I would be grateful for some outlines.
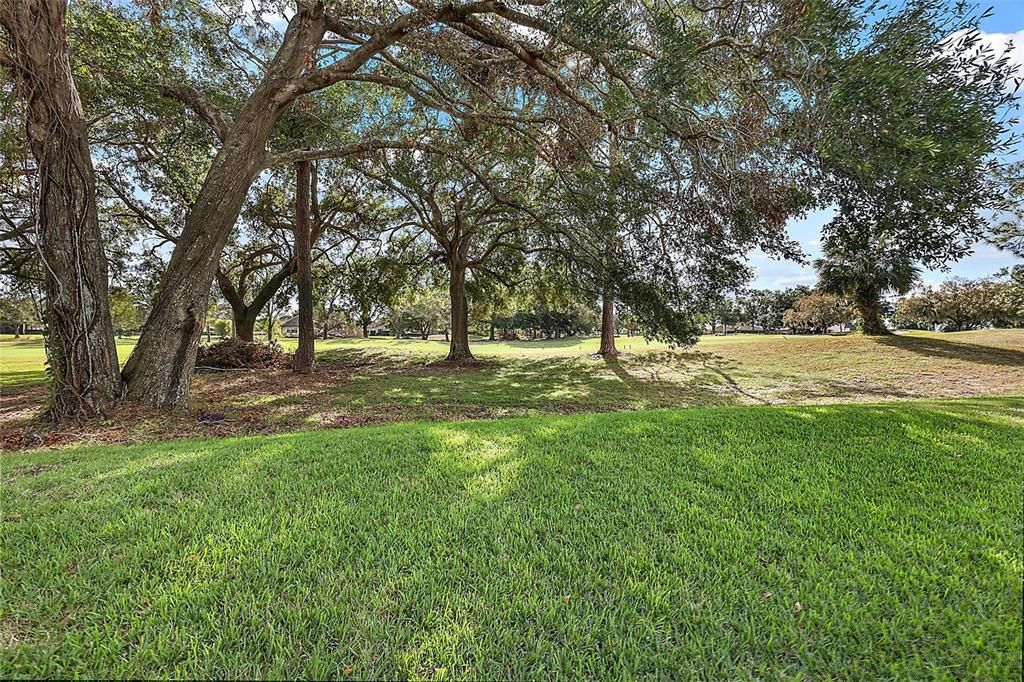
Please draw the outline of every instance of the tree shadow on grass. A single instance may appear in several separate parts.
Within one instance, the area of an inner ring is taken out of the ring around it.
[[[473,341],[473,344],[489,350],[504,347],[526,350],[542,350],[560,348],[572,348],[586,343],[594,337],[583,336],[568,336],[556,339],[516,340],[489,341],[485,340]]]
[[[763,377],[749,374],[737,363],[708,352],[662,353],[604,360],[585,358],[489,358],[478,366],[455,368],[430,362],[422,357],[409,358],[342,350],[324,357],[316,372],[298,379],[288,372],[224,378],[196,392],[211,399],[203,407],[227,412],[229,423],[237,419],[274,426],[274,430],[350,426],[432,419],[477,419],[533,414],[559,414],[675,407],[762,404],[823,399],[888,399],[912,396],[895,388],[858,381],[816,378],[764,385]]]
[[[956,341],[949,341],[932,337],[896,335],[872,337],[879,344],[937,358],[957,360],[981,364],[1015,367],[1024,367],[1024,351]]]
[[[381,374],[353,376],[351,381],[333,388],[333,402],[341,406],[347,404],[357,407],[384,405],[400,412],[406,404],[432,407],[442,414],[457,416],[460,409],[468,409],[475,417],[509,410],[565,412],[587,409],[616,409],[706,403],[715,397],[711,392],[702,390],[698,382],[665,380],[632,374],[619,364],[607,365],[580,358],[546,358],[542,359],[488,360],[483,366],[448,370],[442,367],[395,367]]]
[[[681,367],[700,380],[702,389],[707,392],[717,385],[728,394],[736,397],[739,404],[757,404],[768,405],[814,401],[825,399],[839,401],[889,400],[920,397],[920,395],[886,383],[873,381],[870,377],[837,378],[807,373],[793,375],[780,372],[769,367],[756,366],[752,367],[710,351],[693,350],[685,352],[662,351],[639,356],[635,361],[642,367],[650,367],[657,374],[660,367],[667,373],[678,372]]]
[[[450,676],[471,678],[594,677],[682,677],[698,669],[726,676],[884,677],[894,670],[927,677],[920,663],[965,671],[987,660],[995,672],[1015,664],[1005,633],[1019,630],[1019,574],[998,562],[1018,556],[1020,474],[1005,454],[1018,433],[1005,420],[1008,402],[979,401],[963,411],[955,405],[721,409],[462,424],[430,424],[37,455],[56,469],[15,471],[5,523],[5,595],[18,636],[10,642],[23,677],[53,665],[66,676],[153,677],[173,672],[182,677],[336,677],[346,670],[365,678]],[[986,451],[977,462],[956,459],[983,438]],[[934,601],[963,616],[952,623]],[[979,628],[994,633],[983,642],[971,637]]]
[[[0,376],[0,391],[7,393],[15,389],[20,389],[41,384],[46,382],[47,377],[44,369],[40,368],[39,369],[19,370],[3,370]]]

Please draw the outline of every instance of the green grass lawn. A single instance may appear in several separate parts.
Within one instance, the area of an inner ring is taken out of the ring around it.
[[[443,340],[335,339],[319,343],[317,368],[311,375],[297,375],[289,370],[198,373],[193,383],[191,414],[148,414],[127,410],[72,428],[48,428],[37,421],[48,395],[41,385],[11,386],[6,375],[13,361],[36,365],[23,373],[42,379],[42,346],[38,340],[0,343],[0,450],[17,450],[49,445],[146,441],[215,435],[228,436],[411,421],[485,418],[699,406],[822,403],[1024,395],[1024,328],[944,334],[919,333],[889,337],[741,335],[703,337],[694,348],[677,349],[620,336],[619,345],[627,354],[610,362],[593,356],[598,339],[564,339],[554,341],[474,344],[481,364],[469,368],[436,364],[446,353]],[[197,422],[195,412],[222,414],[225,420],[212,427]],[[122,346],[122,358],[128,355],[128,342]],[[16,372],[9,381],[22,380]]]
[[[10,388],[41,383],[45,380],[44,366],[45,354],[42,336],[28,336],[16,339],[11,335],[0,335],[0,388]],[[342,351],[368,352],[398,357],[440,359],[449,351],[447,342],[435,337],[425,341],[417,339],[397,339],[390,337],[372,337],[368,339],[356,338],[316,340],[316,349],[319,354]],[[472,341],[474,352],[481,357],[511,358],[564,357],[596,353],[600,340],[592,337],[578,337],[557,340],[492,342],[480,339]],[[647,352],[669,349],[666,344],[658,342],[650,343],[639,337],[622,337],[618,343],[623,352]],[[122,363],[126,361],[138,338],[117,339],[118,356]],[[296,340],[284,338],[277,341],[288,351],[295,350]],[[706,337],[714,343],[717,337]]]
[[[0,594],[0,677],[397,677],[456,678],[807,677],[813,679],[916,678],[1021,679],[1024,398],[969,401],[790,407],[736,407],[452,423],[422,423],[273,436],[24,453],[3,458],[3,515]]]
[[[16,339],[11,335],[0,335],[0,389],[38,384],[46,381],[45,368],[46,357],[42,336],[27,336]],[[116,345],[119,357],[122,363],[126,361],[137,339],[117,339]]]
[[[807,352],[817,355],[819,360],[834,360],[828,370],[834,372],[839,362],[859,361],[884,365],[887,359],[883,341],[853,336],[793,336],[750,334],[735,334],[726,336],[703,336],[694,348],[700,352],[717,353],[755,367],[769,358],[772,366],[797,373],[807,373]],[[316,349],[319,359],[328,361],[340,357],[364,356],[420,363],[440,360],[446,355],[449,344],[436,336],[428,340],[372,337],[316,340]],[[585,358],[598,352],[599,339],[595,337],[573,337],[554,340],[492,342],[481,339],[472,341],[473,352],[480,358],[498,361],[555,361]],[[889,342],[898,345],[915,344],[923,349],[930,345],[940,349],[938,357],[947,356],[959,349],[968,356],[977,356],[986,349],[1008,350],[1024,357],[1024,329],[1010,329],[952,333],[912,332],[889,338]],[[42,337],[32,336],[15,339],[8,334],[0,337],[0,388],[11,388],[43,383],[45,355]],[[649,342],[640,337],[619,336],[617,340],[618,349],[629,357],[664,359],[680,353],[663,342]],[[136,338],[117,339],[118,356],[123,364],[136,344]],[[295,349],[295,339],[278,339],[286,351]],[[873,344],[873,353],[866,355],[859,352],[865,342]],[[829,352],[850,348],[854,353],[838,353],[830,358]]]

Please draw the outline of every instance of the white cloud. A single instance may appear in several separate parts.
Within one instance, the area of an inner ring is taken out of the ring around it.
[[[1008,50],[1010,61],[1018,67],[1018,77],[1024,76],[1024,29],[1011,33],[992,33],[983,31],[979,33],[982,43],[993,48],[995,53],[998,57]]]
[[[977,47],[986,47],[991,49],[992,56],[999,58],[1006,54],[1011,65],[1016,66],[1016,79],[1024,79],[1024,29],[1012,33],[979,31],[978,35],[980,43]],[[946,41],[947,50],[956,44],[957,39],[961,37],[964,32],[952,33]],[[1012,90],[1015,86],[1015,82],[1011,81],[1007,83],[1007,88]]]

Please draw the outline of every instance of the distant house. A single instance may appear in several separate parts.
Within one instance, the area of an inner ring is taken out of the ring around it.
[[[380,317],[369,325],[367,331],[370,336],[390,335],[393,333],[390,319],[386,317]]]
[[[44,330],[39,324],[30,324],[23,322],[19,322],[7,320],[0,320],[0,334],[13,334],[17,335],[32,334],[41,334]]]
[[[361,335],[361,330],[356,326],[345,320],[335,319],[328,322],[326,335],[324,332],[323,325],[314,324],[314,336],[320,338],[343,338],[357,336]],[[283,337],[292,338],[297,338],[299,334],[299,316],[293,316],[283,321],[281,326]]]
[[[285,337],[294,338],[298,337],[299,333],[299,316],[294,316],[287,319],[282,323],[282,332]]]

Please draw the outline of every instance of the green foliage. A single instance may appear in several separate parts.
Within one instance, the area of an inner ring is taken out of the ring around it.
[[[854,317],[850,307],[843,299],[824,292],[814,291],[794,301],[792,308],[783,315],[783,323],[790,328],[821,333],[826,332],[830,326],[847,323]]]
[[[213,333],[222,338],[226,338],[232,334],[232,321],[228,319],[216,319],[212,325]]]
[[[852,11],[863,15],[840,41],[822,82],[828,89],[820,95],[824,111],[818,149],[823,179],[822,198],[837,205],[839,214],[824,229],[825,244],[833,253],[852,254],[869,247],[884,251],[884,258],[900,267],[919,262],[932,268],[963,257],[987,229],[988,211],[1005,207],[1003,154],[1016,143],[1010,131],[1015,121],[1013,113],[1019,105],[1010,86],[1017,69],[1004,54],[995,54],[981,43],[975,6],[941,0],[916,0],[893,9],[866,3]]]
[[[1005,327],[1024,325],[1024,269],[1013,269],[991,278],[973,280],[954,278],[947,280],[935,288],[926,288],[900,300],[896,307],[895,316],[897,323],[905,327],[927,328],[934,326],[942,326],[950,330],[966,330],[988,325]]]
[[[341,307],[355,323],[361,326],[369,325],[382,316],[396,300],[402,290],[407,284],[410,274],[410,269],[399,261],[386,255],[378,256],[363,254],[354,254],[338,268],[338,285],[343,293]]]
[[[119,336],[126,332],[134,331],[138,329],[142,321],[142,316],[138,305],[128,290],[122,287],[113,287],[110,291],[110,311],[113,327]]]
[[[253,438],[65,450],[25,455],[6,465],[0,600],[11,636],[0,658],[0,677],[365,678],[449,677],[470,679],[576,677],[583,671],[594,678],[683,677],[698,672],[711,677],[848,679],[941,677],[952,671],[976,679],[1017,679],[1021,671],[1021,438],[1023,401],[1014,399],[892,405],[725,408],[460,423],[431,423]]]
[[[906,294],[920,278],[920,272],[899,249],[888,248],[885,241],[871,241],[871,238],[857,239],[851,234],[846,240],[835,239],[825,240],[823,247],[823,256],[815,261],[814,265],[818,273],[818,287],[823,291],[843,298],[850,303],[856,313],[861,330],[867,333],[886,333],[882,317],[882,297],[889,293]]]
[[[501,330],[501,339],[527,338],[534,339],[540,337],[550,339],[593,333],[600,325],[600,317],[593,307],[578,304],[561,310],[540,307],[529,310],[518,310],[510,315],[496,317],[495,323]]]
[[[815,265],[819,278],[818,286],[824,291],[854,300],[862,298],[873,298],[877,300],[879,296],[889,293],[905,294],[919,281],[920,271],[902,256],[887,249],[884,245],[864,243],[858,244],[853,248],[841,248],[833,242],[825,245],[823,257],[816,260]]]
[[[989,237],[990,241],[1020,258],[1024,258],[1024,161],[1011,164],[1006,170],[1003,179],[1007,204],[994,220]]]
[[[448,293],[443,287],[423,287],[416,290],[407,292],[397,298],[391,309],[391,322],[396,336],[402,336],[406,329],[413,329],[424,339],[435,330],[447,328],[450,320],[450,302]]]
[[[737,294],[738,316],[740,321],[747,322],[763,331],[774,331],[784,328],[784,315],[794,304],[796,300],[812,292],[810,288],[802,285],[781,290],[742,290]]]
[[[30,326],[39,327],[42,323],[42,316],[37,303],[39,293],[26,283],[11,279],[8,286],[0,287],[0,320],[20,326]]]

